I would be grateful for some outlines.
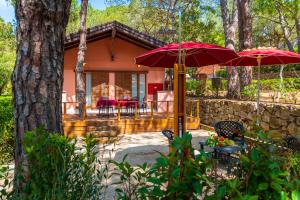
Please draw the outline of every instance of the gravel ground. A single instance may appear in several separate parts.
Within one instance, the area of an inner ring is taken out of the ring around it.
[[[159,132],[150,132],[146,133],[142,133],[130,135],[125,135],[121,136],[120,140],[114,144],[110,144],[105,147],[104,153],[102,147],[99,155],[103,155],[104,160],[108,160],[110,158],[116,161],[121,161],[126,154],[127,156],[126,160],[132,165],[137,165],[142,164],[146,162],[149,164],[154,164],[155,160],[159,155],[158,151],[159,152],[164,154],[168,154],[168,142],[166,138]],[[199,141],[208,137],[208,132],[203,130],[197,130],[191,131],[192,137],[193,135],[192,143],[195,149],[199,149],[198,141]],[[113,184],[109,184],[117,180],[110,179],[108,182],[109,187],[108,187],[106,195],[106,199],[114,199],[115,195],[114,192],[115,188]],[[111,170],[114,167],[110,166]]]

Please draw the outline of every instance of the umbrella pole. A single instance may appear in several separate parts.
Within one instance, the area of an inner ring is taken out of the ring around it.
[[[184,133],[185,135],[186,129],[186,91],[185,93],[186,87],[186,78],[185,76],[186,72],[186,68],[184,64],[180,64],[182,65],[180,67],[177,63],[174,66],[174,135],[177,136],[182,137]]]
[[[258,81],[257,84],[258,84],[257,87],[258,85],[257,96],[257,116],[256,125],[259,126],[260,124],[260,105],[259,107],[260,101],[260,73],[261,61],[262,57],[260,56],[257,57],[258,68],[257,81]]]

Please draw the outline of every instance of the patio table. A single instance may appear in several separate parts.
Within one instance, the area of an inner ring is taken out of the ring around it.
[[[137,104],[137,107],[139,107],[139,102],[136,100],[120,99],[119,98],[118,102],[121,108],[124,107],[127,109],[128,112],[128,109],[134,109]]]
[[[115,106],[119,103],[115,100],[110,99],[106,99],[100,98],[97,102],[96,106],[99,110],[99,115],[100,113],[100,109],[106,109],[107,111],[108,116],[110,114],[109,111],[110,108],[114,108],[112,107]]]
[[[227,173],[228,175],[232,173],[233,165],[235,162],[233,161],[237,159],[232,156],[233,155],[235,155],[241,152],[245,149],[245,144],[244,144],[241,146],[238,144],[235,145],[221,146],[210,147],[210,151],[209,149],[208,153],[213,153],[212,155],[212,159],[216,160],[220,160],[224,162],[224,163],[227,167]],[[204,150],[204,146],[206,146],[206,140],[201,140],[199,141],[200,149],[203,150]],[[217,167],[217,164],[215,163],[216,166],[214,167]],[[217,162],[218,164],[218,161]]]

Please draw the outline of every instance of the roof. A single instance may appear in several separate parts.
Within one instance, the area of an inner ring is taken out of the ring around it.
[[[209,65],[211,66],[200,67],[198,68],[196,74],[200,75],[201,74],[212,75],[214,72],[215,70],[215,72],[223,68],[218,65]]]
[[[153,37],[146,34],[138,31],[130,27],[116,21],[112,21],[104,24],[92,27],[87,29],[87,43],[90,42],[97,40],[103,39],[109,37],[115,37],[120,38],[137,45],[146,49],[152,49],[160,47],[166,44],[166,43]],[[78,47],[80,38],[80,33],[78,30],[78,32],[67,35],[65,39],[65,49],[74,48],[74,47]]]

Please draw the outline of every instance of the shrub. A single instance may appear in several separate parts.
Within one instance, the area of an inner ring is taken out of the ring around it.
[[[194,94],[196,96],[203,96],[206,90],[207,86],[207,81],[205,80],[187,80],[186,85],[186,90],[190,93]]]
[[[280,79],[275,79],[261,80],[261,91],[266,91],[273,92],[275,97],[277,92],[279,92],[288,98],[293,98],[293,95],[296,95],[300,88],[300,79],[298,78],[286,78],[284,79],[283,80],[283,86],[284,87],[280,88]],[[257,90],[257,80],[253,80],[251,84],[245,87],[241,93],[243,98],[250,99],[248,100],[253,100],[256,98]]]
[[[125,161],[126,156],[121,163],[111,161],[116,167],[116,171],[115,173],[120,181],[114,183],[119,187],[115,190],[119,199],[197,199],[202,195],[206,195],[211,187],[211,181],[207,174],[207,170],[211,168],[211,164],[208,160],[203,151],[200,155],[194,156],[194,150],[191,145],[191,140],[192,136],[189,134],[185,134],[182,139],[177,137],[171,146],[173,150],[168,156],[161,154],[161,156],[157,158],[156,162],[151,168],[146,164],[136,167],[132,167],[129,163]]]
[[[248,151],[240,156],[240,166],[238,169],[238,176],[229,180],[223,180],[223,183],[219,187],[215,197],[222,198],[226,197],[226,199],[280,199],[290,199],[295,200],[300,198],[300,186],[299,175],[295,177],[290,168],[300,164],[299,160],[295,163],[290,162],[290,158],[295,156],[289,152],[285,152],[282,148],[277,145],[274,145],[272,140],[270,139],[269,133],[265,133],[261,130],[257,130],[250,136],[258,136],[252,142]]]
[[[17,180],[24,184],[22,193],[18,194],[14,191],[14,198],[18,197],[20,199],[73,199],[99,199],[103,193],[104,187],[102,181],[107,171],[107,166],[102,164],[97,157],[96,146],[96,140],[90,136],[87,136],[84,140],[84,144],[81,150],[76,147],[76,141],[71,140],[59,134],[49,132],[39,127],[37,130],[26,133],[24,139],[25,158],[26,162],[26,168],[18,169],[19,173]]]
[[[14,148],[13,127],[13,111],[12,100],[11,96],[6,96],[8,97],[0,97],[0,165],[3,164],[7,164],[7,163],[12,161],[13,159]]]
[[[221,69],[216,72],[217,77],[226,78],[227,78],[227,70],[225,69]]]

